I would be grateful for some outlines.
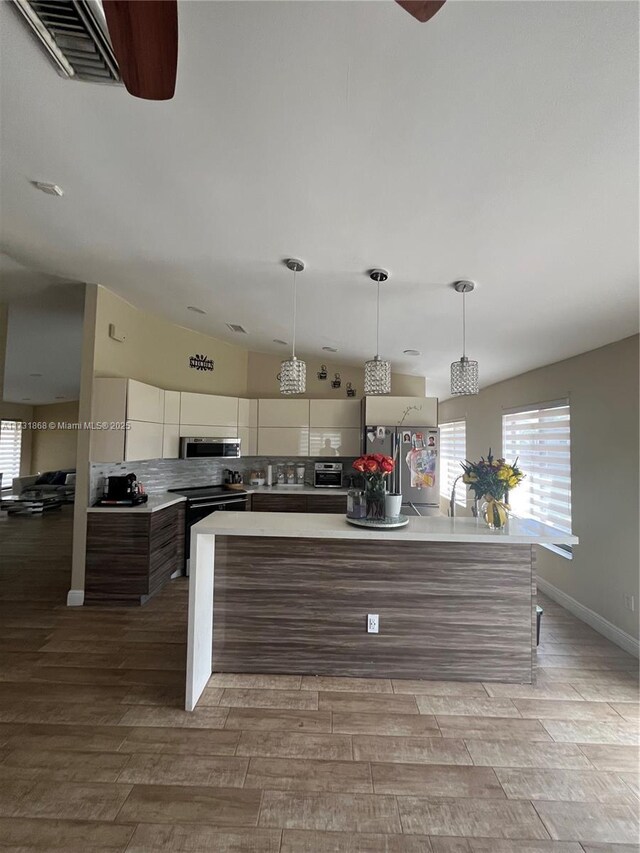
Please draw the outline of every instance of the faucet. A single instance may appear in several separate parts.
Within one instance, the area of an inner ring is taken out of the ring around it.
[[[457,482],[463,477],[463,473],[454,479],[450,500],[449,505],[449,516],[453,518],[455,515],[455,493]]]

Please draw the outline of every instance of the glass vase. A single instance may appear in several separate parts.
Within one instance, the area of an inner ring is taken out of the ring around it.
[[[385,517],[385,495],[386,491],[384,482],[368,481],[365,491],[366,509],[366,518],[372,520],[383,520]]]
[[[509,516],[507,507],[504,502],[496,500],[484,500],[480,507],[480,514],[489,528],[495,530],[504,530],[507,524]]]

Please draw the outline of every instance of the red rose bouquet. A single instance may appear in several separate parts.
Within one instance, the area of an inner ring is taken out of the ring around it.
[[[385,518],[385,504],[386,476],[393,471],[395,466],[395,460],[391,457],[380,454],[366,454],[356,459],[352,467],[365,478],[365,492],[367,507],[367,518]]]

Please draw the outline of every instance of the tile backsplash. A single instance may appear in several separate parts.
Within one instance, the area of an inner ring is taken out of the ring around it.
[[[275,470],[276,464],[297,466],[305,464],[305,482],[309,485],[313,485],[314,462],[328,460],[287,458],[244,457],[239,459],[160,459],[121,463],[92,463],[90,475],[90,504],[94,503],[104,492],[107,477],[122,475],[133,472],[149,494],[156,494],[174,488],[222,484],[225,470],[239,471],[242,475],[245,483],[249,482],[251,470],[260,469],[266,472],[267,465],[272,464]],[[354,473],[351,467],[355,457],[347,458],[332,458],[331,461],[341,461],[343,465],[343,482],[347,482],[347,477]]]

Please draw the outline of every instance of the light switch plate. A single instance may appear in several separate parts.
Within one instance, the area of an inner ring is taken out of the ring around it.
[[[367,614],[367,633],[379,633],[379,614]]]

